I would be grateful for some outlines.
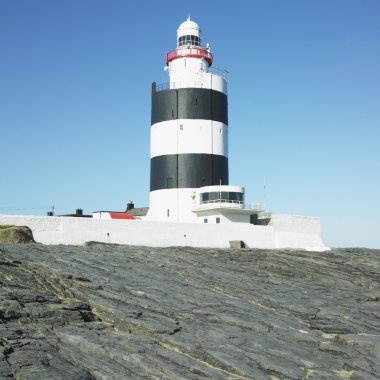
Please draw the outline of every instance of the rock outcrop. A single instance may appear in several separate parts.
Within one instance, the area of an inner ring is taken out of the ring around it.
[[[14,226],[0,225],[0,244],[4,244],[27,243],[31,243],[35,242],[33,236],[33,234],[30,228],[26,226]]]
[[[378,379],[380,375],[380,250],[340,249],[322,253],[284,250],[160,248],[95,245],[84,246],[0,245],[0,378],[32,379],[198,379],[202,378],[215,379]]]

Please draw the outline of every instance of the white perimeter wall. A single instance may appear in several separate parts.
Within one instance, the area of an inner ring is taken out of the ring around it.
[[[322,250],[326,249],[319,235],[319,218],[285,215],[274,215],[273,224],[268,226],[257,226],[249,224],[236,223],[226,224],[169,223],[134,220],[107,220],[87,218],[66,217],[28,216],[0,215],[0,224],[25,225],[32,229],[36,242],[47,244],[67,244],[80,245],[90,241],[120,244],[155,246],[185,246],[204,247],[227,248],[230,240],[242,240],[251,248],[300,248],[312,250]]]
[[[312,250],[323,250],[328,249],[324,245],[320,235],[320,219],[315,217],[281,214],[272,214],[270,225],[274,228],[275,236],[275,243],[276,247],[288,247],[290,248],[307,247]]]

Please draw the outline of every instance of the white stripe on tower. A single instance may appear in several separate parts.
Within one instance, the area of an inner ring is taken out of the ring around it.
[[[151,158],[162,155],[180,154],[189,153],[201,153],[221,155],[228,158],[228,129],[225,123],[207,120],[180,119],[161,122],[152,125],[151,130]]]

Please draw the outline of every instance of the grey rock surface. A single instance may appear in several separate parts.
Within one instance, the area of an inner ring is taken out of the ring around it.
[[[0,378],[31,379],[257,379],[378,379],[380,375],[380,251],[365,249],[337,249],[323,253],[288,250],[216,249],[134,247],[93,244],[85,246],[0,245]]]

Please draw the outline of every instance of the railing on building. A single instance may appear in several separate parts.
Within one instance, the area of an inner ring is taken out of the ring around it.
[[[156,92],[164,91],[168,90],[186,88],[206,88],[208,89],[210,84],[206,82],[200,81],[173,81],[171,82],[167,82],[158,84],[154,83],[152,85],[153,91]],[[226,71],[224,75],[223,73],[223,77],[226,78],[227,73]],[[226,81],[224,87],[227,88],[226,85]],[[217,74],[221,77],[222,75]]]
[[[216,200],[203,201],[199,206],[198,204],[197,209],[203,209],[219,207],[222,208],[233,208],[249,210],[253,212],[262,212],[266,209],[264,204],[247,204],[242,201],[238,201],[222,199],[214,199]]]
[[[224,78],[225,79],[227,79],[227,75],[230,73],[227,70],[214,67],[210,67],[208,70],[208,72],[212,73],[212,74],[220,76]]]
[[[204,58],[209,64],[209,66],[211,66],[213,61],[213,56],[210,52],[208,48],[185,47],[181,47],[173,50],[166,54],[166,62],[168,66],[169,62],[177,58],[186,57]]]
[[[158,84],[157,83],[155,88],[156,92],[179,88],[200,88],[204,87],[202,81],[178,81],[174,82],[170,82]]]
[[[174,81],[157,84],[156,82],[153,82],[152,85],[153,92],[157,92],[169,90],[173,89],[188,88],[209,88],[211,82],[205,81]],[[209,68],[208,71],[212,74],[221,77],[226,80],[228,73],[228,71],[222,69],[216,68]],[[224,82],[225,89],[227,89],[227,81]]]

